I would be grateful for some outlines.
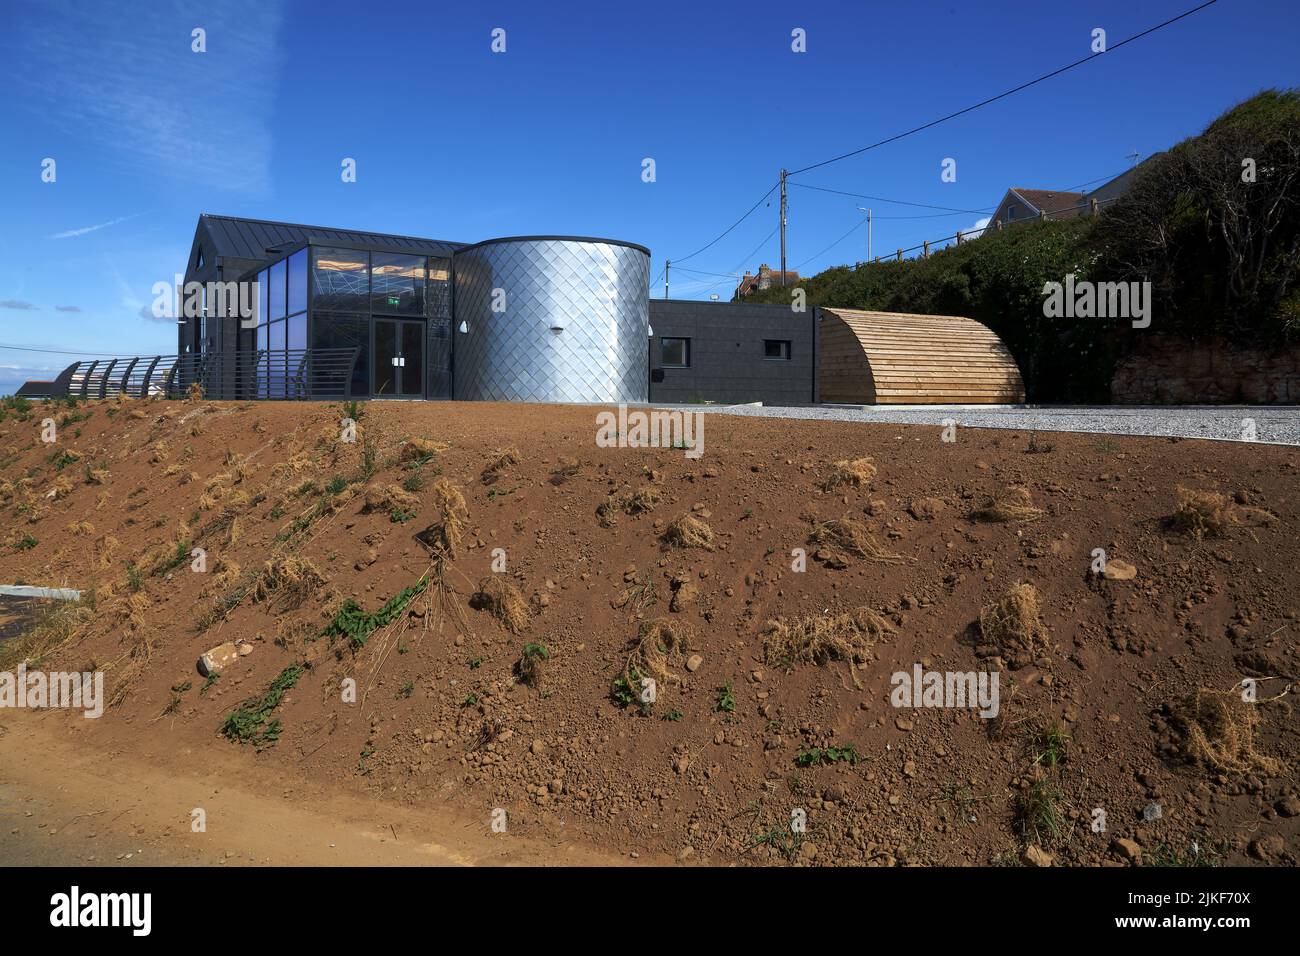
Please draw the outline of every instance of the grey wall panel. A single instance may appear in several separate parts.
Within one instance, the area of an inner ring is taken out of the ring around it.
[[[611,242],[565,238],[528,238],[489,241],[457,252],[453,258],[455,331],[453,380],[455,399],[552,402],[645,402],[647,398],[649,256],[643,249]],[[504,311],[493,312],[494,298],[504,303]]]
[[[789,306],[654,299],[650,300],[650,323],[655,334],[650,343],[650,401],[658,403],[689,403],[703,401],[730,403],[761,402],[768,405],[807,405],[815,402],[817,361],[814,309],[797,314]],[[666,337],[690,338],[690,368],[662,368],[660,340]],[[773,361],[765,358],[764,344],[766,339],[790,341],[790,361]]]

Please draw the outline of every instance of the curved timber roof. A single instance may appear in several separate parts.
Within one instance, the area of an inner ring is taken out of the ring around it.
[[[856,404],[1019,404],[1025,401],[1024,385],[1017,364],[998,336],[985,326],[969,318],[821,308],[819,324],[819,385],[821,402]]]

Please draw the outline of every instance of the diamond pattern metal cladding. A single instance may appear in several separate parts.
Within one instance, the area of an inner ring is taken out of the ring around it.
[[[463,400],[604,403],[647,401],[649,257],[641,250],[616,244],[575,240],[546,239],[493,242],[458,253],[453,260],[455,279],[454,307],[456,328],[466,322],[469,332],[455,334],[454,397]],[[505,311],[493,313],[493,289],[505,291]]]

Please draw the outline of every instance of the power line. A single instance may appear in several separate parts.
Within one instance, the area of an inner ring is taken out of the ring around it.
[[[838,245],[859,229],[867,222],[864,218],[857,223],[847,232],[824,249],[794,266],[794,271],[796,271],[804,265],[818,258]]]
[[[897,250],[894,255],[904,254],[958,238],[958,233],[937,239],[927,240],[912,246]],[[1080,205],[1076,204],[1049,211],[1042,211],[1041,216],[1032,217],[1014,221],[1013,225],[1018,225],[1023,222],[1032,222],[1041,219],[1050,219],[1058,213],[1067,212],[1073,209],[1082,209]],[[960,230],[959,235],[973,239],[977,238],[994,227],[987,225],[980,229]],[[1096,201],[1099,208],[1115,201],[1120,197],[1113,197],[1109,199]],[[875,257],[874,261],[888,257]]]
[[[680,262],[686,261],[698,255],[714,245],[731,232],[755,211],[778,187],[780,183],[775,183],[744,215],[709,243],[687,256],[669,260],[675,265]]]
[[[1068,191],[1079,191],[1082,187],[1091,185],[1095,183],[1113,180],[1127,172],[1131,171],[1133,167],[1123,172],[1101,177],[1070,187]]]
[[[736,274],[727,274],[710,272],[681,267],[680,271],[694,274],[720,278],[738,279],[743,277]]]
[[[1094,53],[974,104],[908,130],[852,151],[783,174],[783,180],[788,182],[789,178],[866,152],[926,130],[991,104],[1060,75],[1103,55],[1143,38],[1216,4],[1218,0],[1207,0],[1201,4],[1107,47],[1106,51]],[[687,261],[710,248],[731,232],[753,213],[781,185],[779,180],[748,210],[737,221],[708,243],[689,255],[681,258],[677,262]],[[927,205],[878,198],[873,200],[925,207]],[[989,210],[961,210],[951,209],[953,213],[975,214]],[[807,186],[829,192],[840,192],[823,187]],[[860,194],[844,193],[859,198],[872,198]],[[941,209],[946,207],[929,207]]]
[[[921,125],[855,150],[792,171],[787,176],[793,176],[852,157],[915,134],[986,106],[1059,75],[1173,24],[1214,4],[1218,0],[1207,1],[1178,15],[1110,46],[1103,52],[1094,53],[984,100]]]
[[[846,196],[880,202],[923,208],[942,210],[950,213],[973,214],[992,211],[995,207],[989,207],[981,209],[967,209],[892,199],[817,186],[801,183],[791,183],[793,186]]]
[[[47,349],[0,344],[0,349],[16,351],[30,352],[52,354],[109,357],[122,357],[117,353],[112,353],[92,352],[81,350],[72,351],[68,350]]]
[[[731,270],[733,272],[740,268],[757,254],[769,242],[779,229],[779,225],[772,229],[756,247],[742,259],[738,265]],[[701,291],[706,294],[710,292],[723,284],[723,282],[717,282]],[[734,281],[735,277],[728,275],[726,281]]]

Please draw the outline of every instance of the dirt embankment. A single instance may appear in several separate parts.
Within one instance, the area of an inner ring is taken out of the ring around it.
[[[592,408],[368,402],[354,443],[340,440],[340,406],[106,401],[0,420],[0,580],[84,588],[94,599],[0,645],[5,669],[26,657],[49,669],[103,669],[111,705],[100,721],[53,713],[82,748],[134,754],[162,775],[211,761],[283,780],[291,804],[301,783],[384,807],[453,812],[482,838],[576,845],[597,856],[721,863],[895,864],[1297,862],[1295,696],[1281,694],[1297,677],[1298,455],[1281,447],[964,430],[951,443],[935,428],[709,417],[700,459],[676,449],[597,448]],[[999,675],[997,717],[895,693],[898,673]],[[223,641],[247,646],[212,681],[197,674],[195,659]],[[57,445],[39,441],[44,417],[60,424]],[[1255,703],[1242,701],[1243,679],[1257,680]]]

